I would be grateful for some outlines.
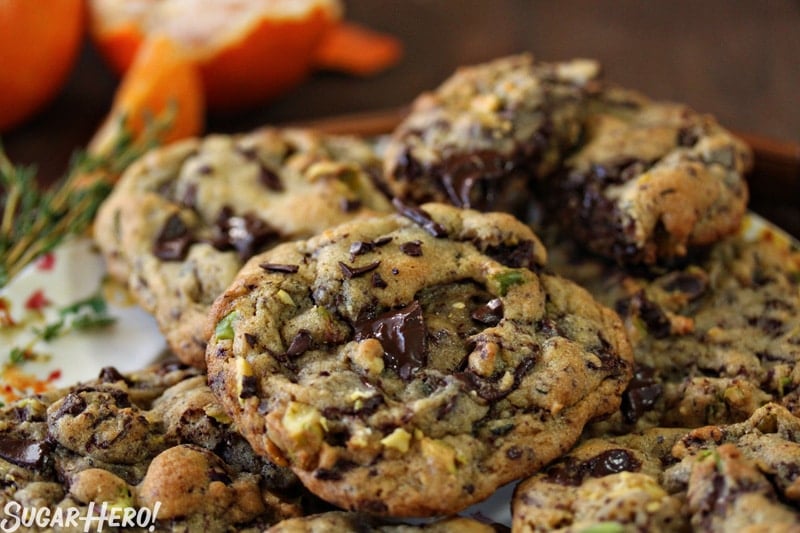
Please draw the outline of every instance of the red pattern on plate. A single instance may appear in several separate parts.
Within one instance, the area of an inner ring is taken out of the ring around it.
[[[45,295],[43,289],[38,289],[28,298],[25,304],[25,308],[32,311],[40,311],[44,308],[51,305],[52,303]]]
[[[37,260],[36,265],[37,269],[41,270],[46,271],[52,270],[55,264],[56,257],[53,252],[48,252],[43,255]]]

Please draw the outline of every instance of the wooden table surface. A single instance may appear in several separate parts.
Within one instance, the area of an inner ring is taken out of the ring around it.
[[[331,73],[317,73],[293,92],[256,110],[236,116],[210,116],[207,126],[208,132],[233,132],[251,129],[264,124],[313,119],[326,116],[393,108],[407,104],[421,91],[436,86],[459,65],[473,63],[516,52],[529,51],[541,59],[558,60],[581,56],[602,60],[607,78],[655,97],[686,102],[698,110],[715,114],[723,124],[737,131],[793,143],[800,142],[800,3],[796,0],[743,1],[705,0],[644,1],[634,0],[595,1],[591,0],[345,0],[347,18],[397,35],[405,45],[404,61],[389,71],[367,80]],[[107,111],[117,82],[87,41],[78,64],[61,96],[39,116],[1,139],[13,160],[37,165],[45,182],[62,173],[72,151],[84,145]],[[752,178],[753,208],[800,237],[800,174],[792,164],[800,159],[798,151],[780,181],[761,171]],[[794,145],[783,144],[775,146],[794,150]],[[786,149],[778,151],[785,164]]]

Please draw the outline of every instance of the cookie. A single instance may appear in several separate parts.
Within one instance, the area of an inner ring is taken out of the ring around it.
[[[617,310],[623,319],[634,350],[636,365],[634,376],[623,398],[621,411],[602,426],[599,431],[625,431],[657,425],[694,427],[741,422],[767,401],[780,403],[796,415],[800,414],[800,251],[768,230],[759,237],[735,236],[714,245],[710,251],[669,269],[630,271],[552,246],[550,266],[557,272],[583,285],[600,301]]]
[[[670,490],[686,488],[691,524],[696,531],[799,531],[800,525],[800,420],[778,404],[768,404],[758,409],[748,420],[736,424],[704,427],[692,431],[677,442],[672,451],[673,457],[681,461],[664,471],[663,483]]]
[[[330,532],[351,533],[371,532],[388,533],[494,533],[498,530],[493,526],[474,519],[459,517],[453,517],[426,524],[419,524],[415,525],[383,521],[368,514],[336,511],[284,520],[271,527],[266,533],[326,533]]]
[[[540,177],[554,171],[565,154],[575,145],[581,134],[586,96],[600,79],[600,65],[593,60],[575,60],[557,63],[535,62],[531,55],[516,55],[460,69],[434,91],[424,93],[417,98],[408,117],[395,129],[385,155],[385,177],[394,195],[414,203],[434,201],[483,210],[498,210],[521,214],[525,212],[529,198],[528,187],[532,177]]]
[[[672,445],[687,432],[682,429],[665,429],[655,428],[641,434],[606,439],[596,438],[585,442],[540,473],[520,483],[515,490],[512,502],[512,529],[519,532],[550,531],[578,532],[605,525],[609,531],[639,531],[682,532],[688,530],[688,520],[682,513],[683,499],[680,494],[671,494],[659,483],[665,464],[674,463],[671,454]]]
[[[95,237],[106,258],[110,274],[128,285],[141,306],[154,315],[172,350],[186,363],[203,367],[206,340],[201,333],[209,305],[226,287],[247,258],[281,241],[308,237],[348,219],[390,209],[390,205],[374,184],[372,173],[379,172],[379,163],[369,143],[351,137],[329,136],[303,130],[264,129],[245,135],[231,136],[215,135],[171,145],[149,153],[130,167],[101,208],[95,224]]]
[[[537,470],[572,446],[586,422],[614,411],[631,372],[631,351],[617,316],[576,285],[558,277],[539,273],[547,252],[530,229],[510,215],[459,209],[445,204],[426,204],[420,209],[397,204],[403,213],[347,223],[309,240],[284,244],[252,259],[213,306],[209,322],[207,360],[210,384],[254,449],[292,467],[309,490],[341,508],[391,516],[451,515],[486,497],[503,484]]]
[[[709,116],[700,114],[681,104],[652,101],[637,93],[610,86],[593,98],[585,128],[585,139],[578,150],[565,160],[563,169],[549,178],[543,196],[551,205],[551,214],[563,227],[565,233],[593,252],[626,264],[644,263],[651,264],[686,255],[689,248],[705,246],[736,232],[746,209],[748,192],[744,175],[751,167],[753,157],[749,148]]]
[[[655,428],[642,433],[587,441],[542,472],[519,484],[513,499],[513,531],[719,531],[798,531],[800,526],[800,420],[777,404],[769,404],[755,411],[751,418],[739,424],[703,427],[684,434],[686,430]]]
[[[103,505],[156,512],[156,531],[225,531],[248,528],[260,530],[280,520],[303,514],[301,495],[306,494],[292,472],[256,455],[237,431],[206,384],[206,377],[197,370],[178,363],[166,363],[123,376],[112,367],[105,368],[96,380],[39,396],[24,398],[0,409],[0,510],[14,509],[20,518],[25,510],[48,508],[51,516],[77,509],[82,517]],[[84,522],[78,522],[77,530],[83,530]]]

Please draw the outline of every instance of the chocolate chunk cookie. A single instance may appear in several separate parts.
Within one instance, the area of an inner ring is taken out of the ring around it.
[[[635,92],[612,87],[595,97],[587,119],[585,139],[578,151],[566,159],[563,170],[549,178],[545,196],[550,200],[552,215],[565,226],[565,233],[593,252],[623,263],[654,263],[685,255],[690,247],[708,245],[736,231],[745,212],[748,195],[744,174],[750,169],[752,157],[750,149],[708,116],[696,113],[684,105],[652,101]]]
[[[281,245],[249,261],[228,290],[215,302],[210,316],[207,358],[210,385],[256,450],[290,466],[313,493],[345,509],[394,516],[423,516],[455,513],[486,497],[503,484],[533,472],[571,447],[587,422],[615,411],[632,369],[630,348],[616,313],[596,303],[585,290],[559,277],[538,273],[546,258],[545,249],[529,228],[506,213],[483,214],[438,203],[412,208],[399,204],[400,214],[346,223],[315,238]]]
[[[326,533],[330,532],[351,533],[371,532],[380,533],[493,533],[497,531],[493,526],[470,518],[456,517],[444,519],[428,524],[413,525],[383,521],[367,514],[336,511],[303,517],[286,519],[271,527],[266,533]]]
[[[672,445],[687,432],[681,429],[661,429],[655,428],[644,433],[613,438],[588,440],[542,472],[522,482],[517,486],[512,502],[512,528],[518,532],[549,531],[578,532],[605,525],[609,531],[639,531],[682,532],[688,530],[688,520],[681,512],[684,499],[680,494],[672,494],[661,485],[660,478],[666,465],[676,462],[671,455]]]
[[[523,482],[517,487],[513,502],[513,531],[701,531],[705,532],[750,531],[799,531],[800,524],[800,420],[775,403],[759,408],[746,422],[724,426],[708,426],[687,433],[683,430],[655,428],[642,433],[587,441],[544,471]]]
[[[636,369],[623,399],[621,412],[604,424],[600,431],[626,431],[635,426],[641,428],[656,425],[695,427],[706,425],[741,422],[763,404],[772,401],[782,404],[796,415],[800,413],[800,249],[767,228],[759,237],[735,236],[714,245],[710,251],[672,268],[634,273],[551,246],[551,266],[557,272],[582,284],[600,301],[617,310],[623,318],[634,349]]]
[[[209,305],[227,286],[246,259],[282,241],[308,237],[355,216],[390,210],[390,205],[374,185],[372,174],[380,165],[368,143],[349,137],[327,136],[304,130],[265,129],[242,136],[215,136],[183,142],[154,151],[131,166],[98,213],[94,235],[107,260],[110,274],[128,284],[141,306],[153,313],[171,348],[185,362],[202,368],[206,341],[201,332]]]
[[[197,370],[179,363],[166,363],[124,376],[111,367],[103,369],[98,379],[66,389],[19,400],[0,409],[0,510],[11,504],[21,517],[24,509],[49,508],[51,514],[77,509],[85,517],[94,504],[96,513],[102,505],[157,511],[155,526],[157,531],[227,531],[251,527],[261,529],[280,520],[302,514],[301,495],[306,494],[292,472],[258,456],[236,431],[231,421],[206,384],[206,377]],[[83,531],[83,521],[75,529]]]
[[[395,131],[386,152],[385,161],[386,178],[395,195],[415,203],[437,201],[484,210],[499,210],[520,214],[525,212],[529,196],[527,189],[532,177],[545,175],[554,170],[565,153],[575,145],[581,134],[586,94],[592,90],[600,76],[600,64],[590,60],[576,60],[559,63],[537,62],[529,55],[518,55],[460,69],[434,91],[425,93],[417,98],[410,114]]]

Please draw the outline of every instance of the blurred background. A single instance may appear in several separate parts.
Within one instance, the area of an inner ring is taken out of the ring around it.
[[[599,59],[604,65],[607,78],[657,98],[686,102],[697,110],[715,114],[721,123],[734,130],[785,141],[800,141],[800,2],[793,0],[748,1],[706,0],[651,1],[621,0],[603,2],[588,0],[541,1],[533,0],[344,0],[347,19],[396,36],[403,42],[404,54],[399,64],[376,76],[363,78],[328,72],[317,72],[293,91],[252,111],[226,116],[209,116],[206,132],[235,132],[269,124],[400,107],[409,103],[419,92],[435,87],[457,67],[516,52],[529,51],[542,60],[560,60],[579,56]],[[118,81],[87,40],[83,46],[80,59],[67,84],[55,101],[36,117],[3,136],[3,144],[13,161],[37,164],[44,181],[62,173],[71,152],[87,142],[108,111]],[[783,201],[800,206],[797,188]]]

